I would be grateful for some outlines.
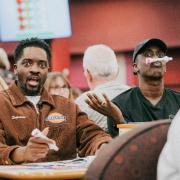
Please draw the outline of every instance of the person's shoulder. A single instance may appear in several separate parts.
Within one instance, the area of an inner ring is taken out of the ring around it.
[[[64,96],[56,95],[51,95],[55,103],[55,105],[62,105],[60,106],[66,105],[70,105],[75,106],[74,100],[72,100],[68,98],[62,97]]]
[[[87,98],[87,93],[90,93],[92,91],[87,91],[83,93],[78,97],[76,98],[75,103],[77,104],[81,104],[83,101],[84,103]]]
[[[170,94],[179,98],[180,98],[180,92],[174,90],[169,88],[165,88],[166,93]]]
[[[0,91],[0,104],[7,102],[9,103],[10,100],[8,92],[10,91],[6,90],[3,90],[5,91]]]
[[[120,89],[128,90],[132,88],[133,87],[123,84],[121,84],[119,85]]]
[[[62,96],[60,95],[51,95],[53,99],[57,101],[68,102],[70,101],[70,99]]]
[[[132,95],[133,97],[136,92],[137,92],[138,88],[136,87],[132,87],[134,88],[131,88],[125,91],[119,95],[115,97],[112,101],[115,102],[121,100],[126,100],[131,99]]]

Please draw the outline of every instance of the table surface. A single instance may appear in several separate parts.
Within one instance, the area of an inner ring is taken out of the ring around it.
[[[42,163],[30,163],[18,165],[6,165],[0,166],[0,178],[17,179],[28,179],[26,180],[33,179],[33,180],[40,179],[78,179],[82,178],[85,174],[88,167],[95,157],[93,156],[89,156],[85,158],[77,158],[73,160],[62,161],[58,161]]]
[[[127,124],[118,124],[117,127],[119,130],[119,136],[120,136],[125,133],[126,133],[134,128],[138,127],[139,125],[139,123],[131,123]]]
[[[118,123],[117,128],[127,128],[132,129],[138,126],[138,124],[133,124],[135,123],[131,124],[119,124]]]

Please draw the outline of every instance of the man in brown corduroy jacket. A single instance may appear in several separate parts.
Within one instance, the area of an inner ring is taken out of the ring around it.
[[[79,156],[93,155],[100,147],[103,143],[107,143],[112,139],[104,131],[87,118],[86,114],[80,111],[77,105],[76,105],[71,101],[65,98],[58,96],[49,94],[43,87],[46,79],[49,68],[49,62],[51,58],[51,52],[49,46],[42,40],[36,38],[32,38],[20,42],[15,51],[14,56],[15,63],[14,67],[17,80],[9,89],[0,93],[0,108],[1,106],[0,115],[0,164],[13,164],[27,162],[37,162],[61,160],[75,158],[78,150]],[[44,139],[39,137],[31,137],[31,131],[36,128],[37,128],[43,132],[48,138]],[[58,151],[50,150],[48,145],[55,142],[59,149]]]

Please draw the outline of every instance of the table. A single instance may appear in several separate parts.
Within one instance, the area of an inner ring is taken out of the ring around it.
[[[77,158],[73,160],[62,161],[58,161],[41,163],[30,163],[18,165],[6,165],[0,166],[0,178],[17,179],[23,179],[29,180],[44,179],[42,180],[51,179],[81,179],[85,174],[88,167],[95,157],[93,156],[89,156],[85,158]]]
[[[138,127],[139,124],[137,123],[130,123],[128,124],[118,124],[117,127],[119,130],[119,135],[121,135],[133,129],[134,128]]]

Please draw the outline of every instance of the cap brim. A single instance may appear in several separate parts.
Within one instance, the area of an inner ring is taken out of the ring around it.
[[[167,50],[167,46],[162,40],[158,39],[151,39],[147,40],[143,43],[139,45],[140,46],[136,48],[136,52],[133,57],[133,62],[135,62],[137,55],[141,53],[142,51],[143,53],[143,50],[150,46],[155,45],[159,47],[163,52],[166,52]]]

